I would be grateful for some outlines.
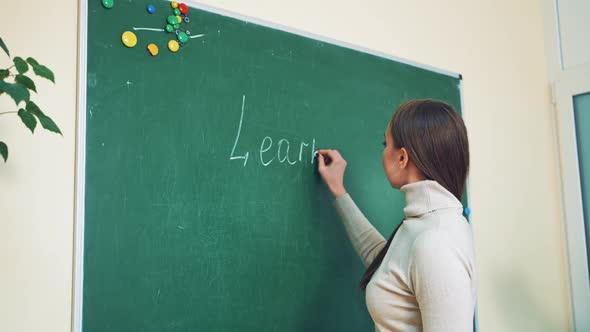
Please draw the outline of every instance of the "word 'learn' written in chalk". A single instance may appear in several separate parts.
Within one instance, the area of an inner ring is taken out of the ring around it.
[[[315,138],[309,143],[302,141],[299,144],[292,147],[290,141],[284,138],[280,139],[276,142],[269,136],[265,136],[262,140],[259,148],[257,152],[260,164],[265,167],[273,163],[279,163],[287,165],[293,165],[304,162],[304,154],[309,154],[310,163],[314,164],[315,144]],[[243,123],[245,104],[245,94],[242,99],[242,104],[240,120],[233,147],[230,154],[230,160],[243,160],[243,166],[247,166],[250,154],[249,151],[242,155],[236,155],[236,150],[240,137]]]

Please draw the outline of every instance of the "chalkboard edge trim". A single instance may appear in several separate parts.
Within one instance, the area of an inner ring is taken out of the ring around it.
[[[86,100],[87,92],[86,88],[87,80],[87,46],[88,2],[85,0],[78,0],[78,6],[79,10],[78,19],[78,36],[77,93],[77,107],[75,155],[75,166],[74,183],[75,187],[74,220],[74,245],[72,273],[73,281],[71,299],[71,331],[76,332],[82,332],[83,285],[84,243],[85,173],[86,149]]]

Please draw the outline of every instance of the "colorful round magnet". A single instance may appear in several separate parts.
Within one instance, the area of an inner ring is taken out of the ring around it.
[[[180,3],[178,7],[181,13],[185,15],[188,14],[189,10],[187,5],[183,3]]]
[[[178,25],[180,24],[177,23],[173,24],[173,26],[174,30],[178,30],[180,26]]]
[[[168,47],[171,52],[176,52],[178,51],[180,46],[178,42],[175,40],[170,40],[168,43]]]
[[[154,5],[151,4],[147,6],[147,12],[151,14],[155,13],[156,10]]]
[[[176,7],[173,11],[174,15],[178,15],[177,16],[181,14],[180,10],[177,8]]]
[[[178,6],[178,2],[176,1],[172,1],[171,3],[171,7],[173,8],[177,8]]]
[[[125,31],[122,35],[122,37],[121,38],[124,45],[130,48],[135,46],[137,43],[137,38],[135,34],[133,32],[129,31]]]
[[[184,43],[188,42],[189,38],[187,34],[186,33],[181,31],[178,35],[177,37],[179,42]]]
[[[176,17],[177,16],[171,15],[170,14],[167,18],[167,22],[172,25],[175,25],[173,24],[178,23],[178,21]]]
[[[103,7],[107,8],[108,9],[112,8],[114,5],[114,0],[102,0],[102,3]]]
[[[182,21],[182,17],[180,16],[176,16],[177,22],[178,23],[180,24]]]
[[[169,32],[169,33],[174,31],[174,27],[170,24],[167,24],[165,28],[166,31]]]
[[[156,56],[159,52],[158,46],[153,43],[150,43],[147,47],[148,51],[152,56]]]

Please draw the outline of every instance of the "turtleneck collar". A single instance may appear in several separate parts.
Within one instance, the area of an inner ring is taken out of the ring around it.
[[[427,213],[442,209],[453,208],[462,208],[461,202],[451,193],[436,181],[426,180],[408,184],[401,187],[400,190],[405,193],[406,205],[404,212],[406,218],[416,217]]]

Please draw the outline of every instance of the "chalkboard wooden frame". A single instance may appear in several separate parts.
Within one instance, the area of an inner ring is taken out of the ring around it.
[[[72,302],[72,331],[82,331],[82,316],[84,249],[85,182],[86,140],[86,107],[87,66],[88,4],[86,0],[79,0],[78,39],[78,95],[76,153],[75,198],[75,213],[74,228],[75,226],[73,280],[74,280]],[[464,115],[462,88],[462,78],[460,74],[411,61],[342,41],[255,18],[217,8],[194,1],[188,0],[190,7],[260,25],[351,49],[427,70],[433,72],[460,79],[461,107]],[[467,194],[467,203],[471,200]]]

